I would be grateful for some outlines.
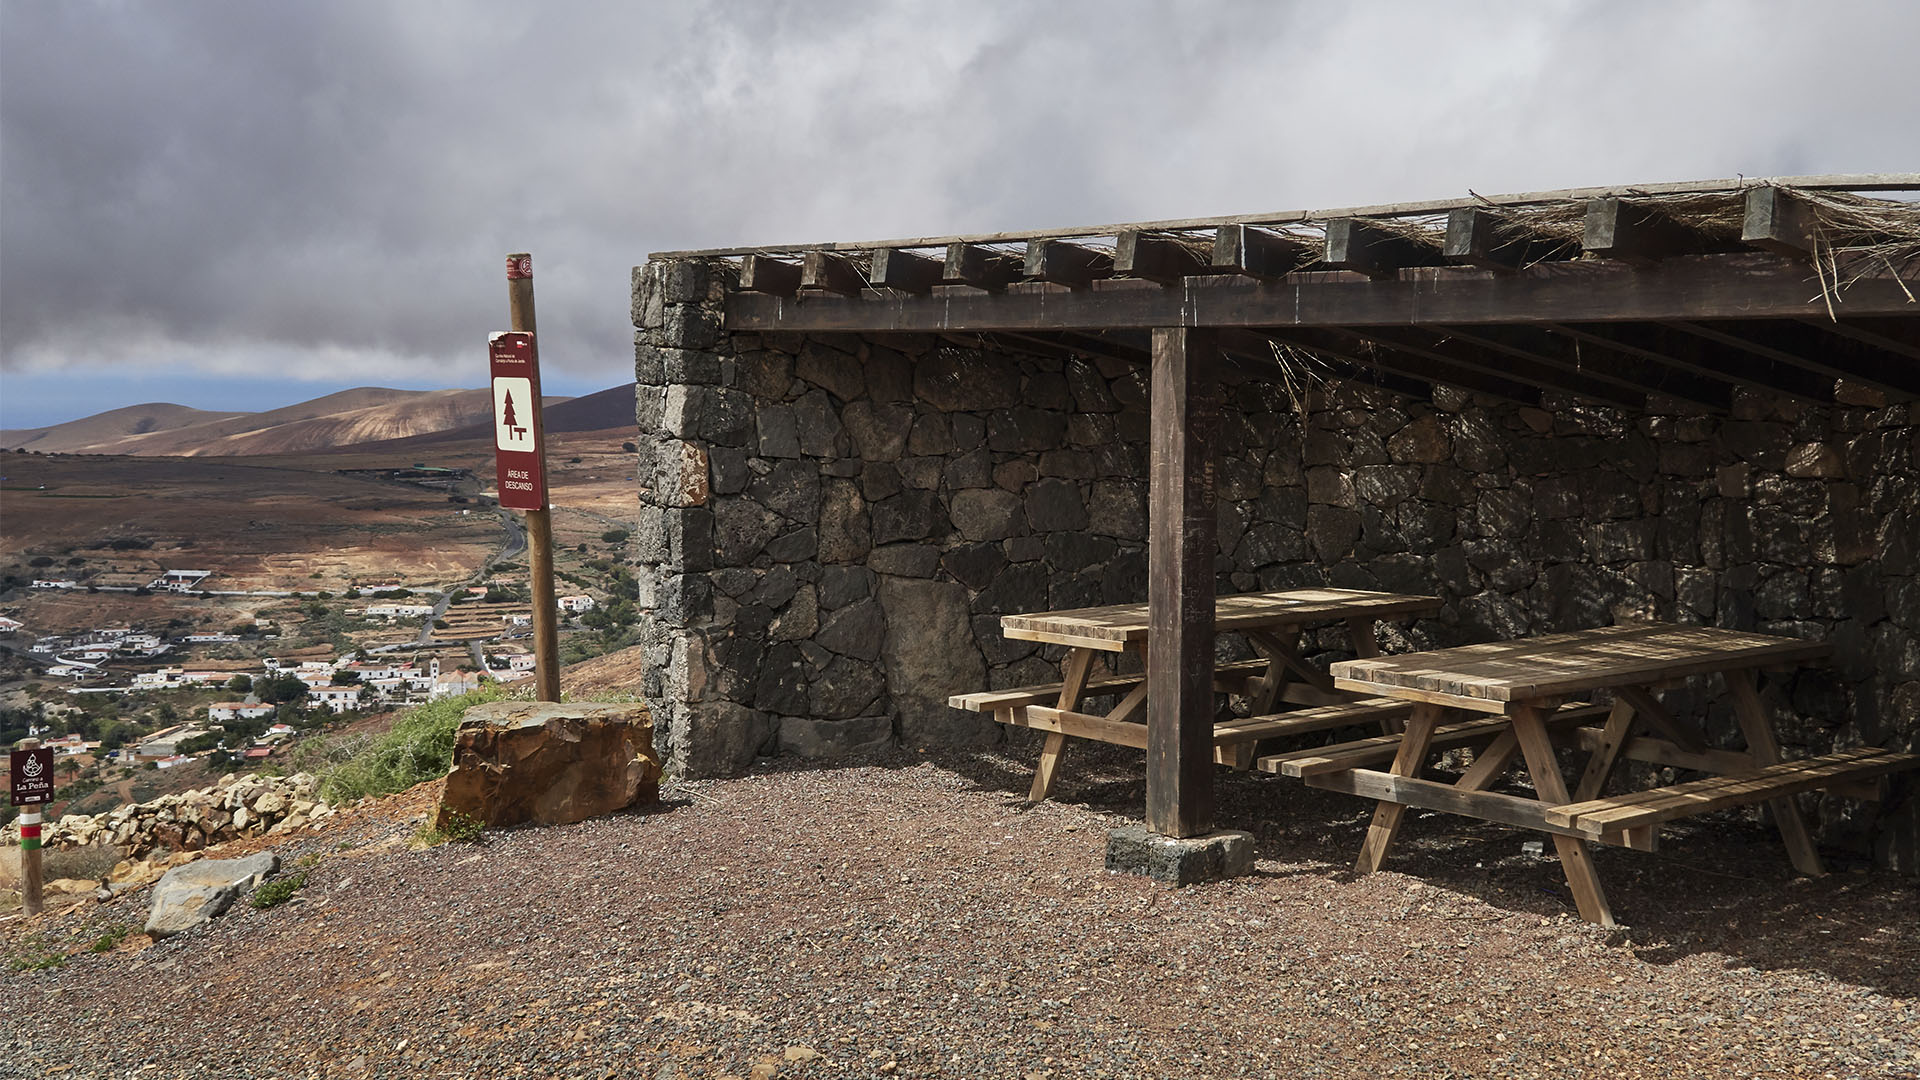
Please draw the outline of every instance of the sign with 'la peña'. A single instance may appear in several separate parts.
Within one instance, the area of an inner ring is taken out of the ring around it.
[[[51,801],[53,796],[54,751],[52,748],[43,747],[36,749],[14,749],[10,756],[11,784],[11,798],[15,806],[39,804]]]

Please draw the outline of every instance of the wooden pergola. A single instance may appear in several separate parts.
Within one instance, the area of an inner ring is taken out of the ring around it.
[[[1534,407],[1561,393],[1632,411],[1665,401],[1711,413],[1729,410],[1736,386],[1830,404],[1839,379],[1902,399],[1920,395],[1920,205],[1863,193],[1920,190],[1920,173],[1580,189],[1380,206],[966,236],[659,253],[652,257],[739,260],[739,289],[726,298],[725,329],[738,332],[936,334],[1058,355],[1101,355],[1150,363],[1149,605],[1155,630],[1147,677],[1158,688],[1148,705],[1147,824],[1156,832],[1185,838],[1213,829],[1212,670],[1215,527],[1213,464],[1220,364],[1293,379],[1305,369],[1422,398],[1438,383]]]

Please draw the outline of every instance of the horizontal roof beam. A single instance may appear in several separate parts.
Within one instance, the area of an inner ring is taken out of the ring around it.
[[[740,331],[899,332],[1093,330],[1174,326],[1247,327],[1659,321],[1740,318],[1824,318],[1827,310],[1819,282],[1807,264],[1765,252],[1741,252],[1673,258],[1640,269],[1605,260],[1542,263],[1503,276],[1465,268],[1404,269],[1394,280],[1366,281],[1346,275],[1303,273],[1270,283],[1232,274],[1189,277],[1173,288],[1139,280],[1105,280],[1074,290],[1021,289],[1000,293],[943,290],[930,298],[869,289],[856,297],[816,296],[798,302],[779,296],[737,292],[727,299],[726,325]],[[1891,271],[1862,267],[1863,276],[1839,295],[1851,319],[1914,315],[1914,307]]]
[[[934,248],[962,242],[977,244],[1022,242],[1034,239],[1115,236],[1125,230],[1178,231],[1212,228],[1227,224],[1272,225],[1325,221],[1340,218],[1446,214],[1462,206],[1522,206],[1608,197],[1737,192],[1758,186],[1773,185],[1813,190],[1870,191],[1920,191],[1920,172],[1862,174],[1829,174],[1760,178],[1731,178],[1672,183],[1602,186],[1406,202],[1353,207],[1311,209],[1060,228],[1046,228],[963,235],[935,236],[868,241],[805,243],[655,252],[648,258],[737,257],[747,254],[789,254],[811,248],[847,251],[885,247]]]

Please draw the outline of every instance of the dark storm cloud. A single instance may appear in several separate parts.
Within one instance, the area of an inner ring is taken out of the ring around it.
[[[9,370],[128,365],[374,380],[400,369],[471,383],[484,333],[505,319],[499,258],[510,249],[535,251],[548,364],[614,381],[627,374],[626,271],[652,250],[745,243],[868,238],[1334,205],[1566,185],[1767,173],[1913,169],[1919,157],[1907,52],[1920,36],[1920,8],[1714,4],[1329,5],[1146,3],[528,5],[499,3],[127,4],[9,0],[0,6],[0,360]]]

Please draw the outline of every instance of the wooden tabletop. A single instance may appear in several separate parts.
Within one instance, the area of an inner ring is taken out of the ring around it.
[[[1651,685],[1687,675],[1811,661],[1832,651],[1827,643],[1706,627],[1656,623],[1639,623],[1400,655],[1340,662],[1330,666],[1336,688],[1488,712],[1504,712],[1508,703],[1577,695],[1599,688]]]
[[[1442,604],[1437,597],[1329,588],[1312,588],[1217,596],[1215,631],[1235,631],[1295,623],[1328,622],[1342,619],[1436,612]],[[1137,603],[1060,611],[1002,616],[1004,636],[1118,652],[1148,637],[1151,626],[1147,603]]]

